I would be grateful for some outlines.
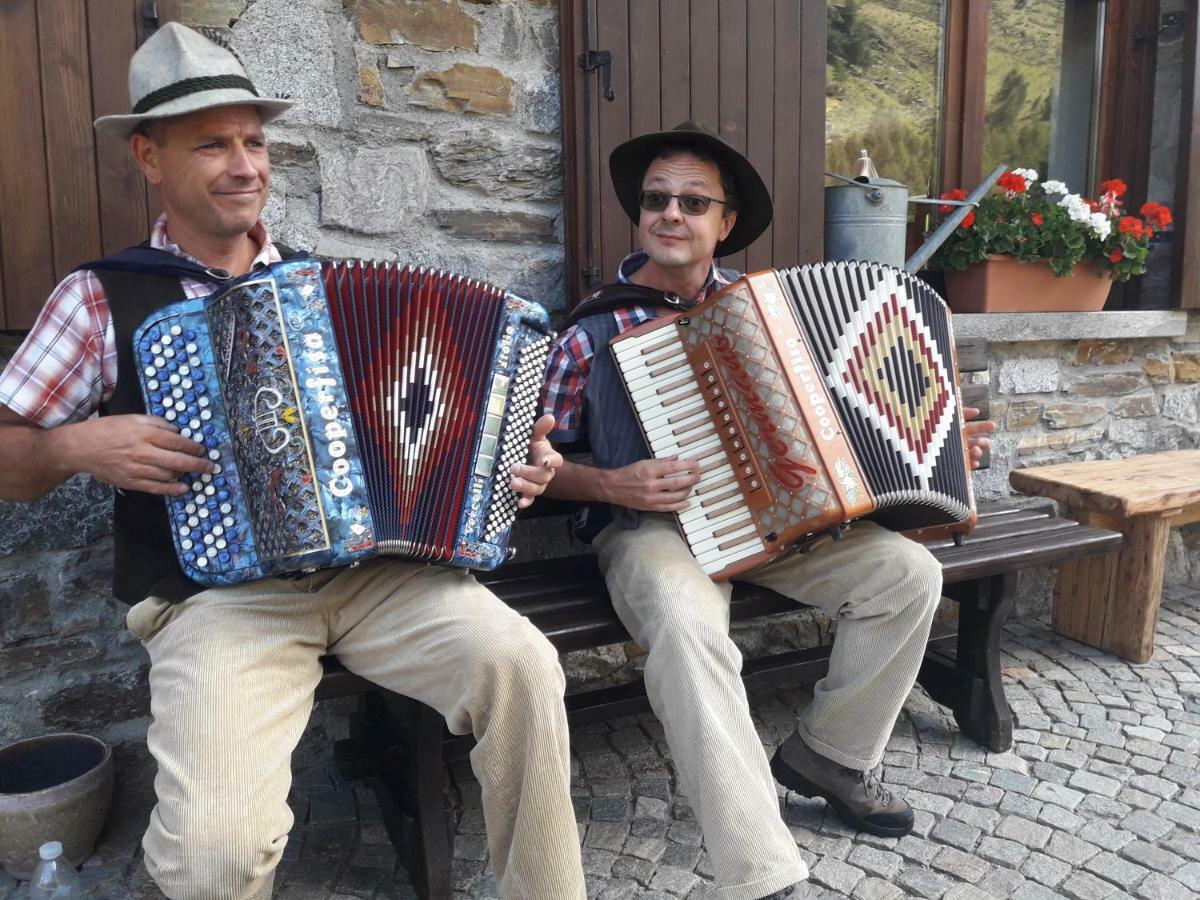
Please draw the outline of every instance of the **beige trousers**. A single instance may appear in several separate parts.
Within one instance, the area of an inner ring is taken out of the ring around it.
[[[808,872],[780,814],[776,789],[764,749],[753,724],[740,674],[743,659],[729,636],[729,583],[715,584],[700,569],[668,516],[643,515],[640,528],[625,531],[611,524],[594,541],[617,614],[648,655],[644,676],[651,705],[662,723],[674,761],[702,829],[723,900],[755,900],[805,878]],[[920,666],[941,587],[941,567],[924,547],[870,523],[855,524],[840,541],[825,538],[809,551],[782,558],[744,578],[823,611],[838,624],[828,673],[814,688],[814,699],[799,721],[797,730],[813,750],[847,767],[866,769],[876,765]]]
[[[470,760],[480,782],[491,860],[503,897],[513,900],[583,900],[585,893],[570,787],[568,733],[563,704],[564,680],[555,649],[533,625],[460,570],[379,560],[349,569],[322,572],[295,580],[269,579],[236,587],[209,590],[175,606],[151,597],[130,610],[127,624],[149,650],[153,721],[147,743],[158,764],[155,807],[143,843],[148,871],[171,900],[238,900],[269,897],[272,876],[294,821],[286,800],[291,782],[290,757],[306,726],[322,671],[318,657],[331,652],[351,671],[439,710],[455,734],[473,733],[477,741]]]

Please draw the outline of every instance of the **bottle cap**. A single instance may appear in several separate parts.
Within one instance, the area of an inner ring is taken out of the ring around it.
[[[39,855],[42,860],[51,860],[56,859],[62,855],[63,849],[61,842],[57,841],[50,841],[41,845],[39,849]]]

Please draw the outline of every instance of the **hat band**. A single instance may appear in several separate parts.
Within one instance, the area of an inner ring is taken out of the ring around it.
[[[247,90],[256,97],[260,96],[252,83],[248,78],[236,75],[218,75],[214,76],[202,76],[181,80],[149,93],[139,100],[132,110],[133,114],[140,115],[164,103],[195,93],[209,90],[239,88]]]

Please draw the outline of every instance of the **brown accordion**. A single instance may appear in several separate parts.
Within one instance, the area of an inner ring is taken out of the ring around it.
[[[652,320],[613,339],[611,348],[652,456],[697,460],[701,475],[687,510],[677,515],[680,530],[706,573],[721,581],[758,567],[804,537],[866,516],[898,531],[944,525],[965,533],[974,523],[974,498],[963,430],[953,336],[946,304],[930,287],[902,270],[876,263],[832,262],[748,275],[687,311]]]

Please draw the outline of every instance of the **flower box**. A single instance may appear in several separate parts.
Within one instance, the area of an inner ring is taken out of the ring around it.
[[[1085,260],[1077,264],[1073,275],[1061,278],[1056,276],[1046,260],[1021,262],[1012,257],[992,255],[980,263],[969,265],[964,271],[948,271],[944,272],[948,306],[957,313],[1010,312],[1065,312],[1098,311],[1104,307],[1113,281],[1102,264],[1095,260]]]

